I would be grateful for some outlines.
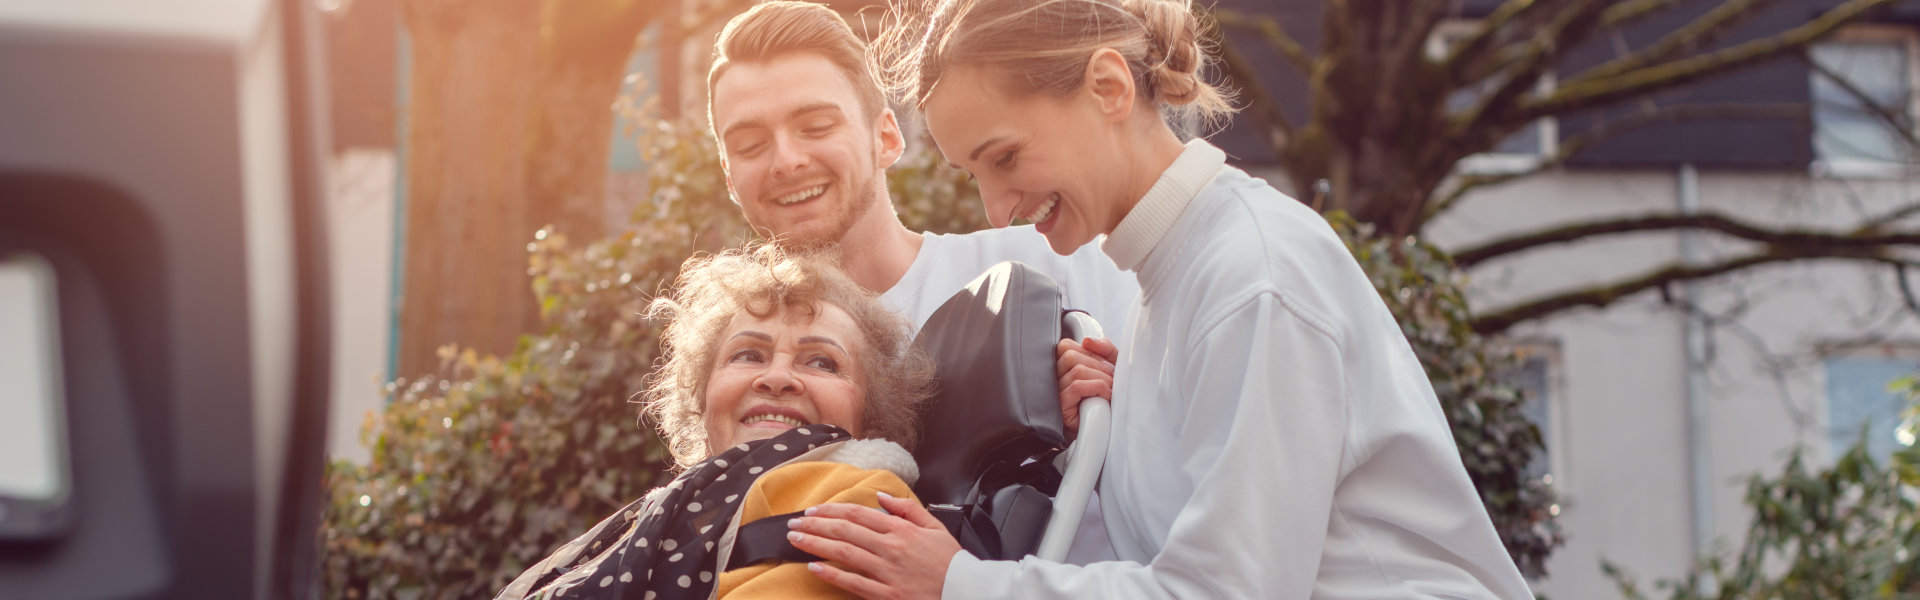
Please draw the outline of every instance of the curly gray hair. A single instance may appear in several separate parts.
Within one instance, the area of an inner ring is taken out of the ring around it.
[[[916,422],[920,407],[933,393],[933,364],[928,355],[910,345],[909,325],[846,275],[825,254],[792,252],[773,244],[751,244],[743,248],[687,260],[672,292],[651,302],[647,317],[668,320],[662,334],[664,360],[649,380],[645,407],[680,467],[690,467],[718,450],[710,447],[704,426],[706,385],[715,365],[720,336],[734,315],[744,312],[759,319],[790,310],[811,320],[823,303],[839,307],[852,318],[864,339],[855,358],[864,366],[862,428],[866,437],[888,439],[911,450],[917,440]]]

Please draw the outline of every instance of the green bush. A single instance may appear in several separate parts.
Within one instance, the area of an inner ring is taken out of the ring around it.
[[[1864,434],[1830,466],[1810,465],[1803,448],[1795,449],[1778,475],[1749,477],[1744,502],[1753,514],[1746,536],[1737,550],[1723,550],[1700,558],[1685,579],[1657,581],[1651,597],[1631,576],[1608,562],[1602,568],[1615,582],[1623,596],[1631,600],[1659,597],[1679,600],[1920,599],[1920,446],[1912,441],[1920,422],[1920,401],[1907,410],[1907,420],[1901,429],[1904,445],[1884,462],[1868,454]],[[1913,402],[1920,391],[1911,378],[1895,385]]]
[[[335,461],[326,474],[330,500],[323,524],[324,596],[331,598],[460,598],[489,596],[551,550],[667,478],[671,460],[631,403],[657,357],[657,328],[639,317],[651,294],[670,285],[685,257],[737,245],[750,235],[726,195],[713,141],[701,123],[650,120],[636,117],[652,196],[636,208],[631,231],[583,246],[570,243],[563,233],[542,231],[530,245],[529,273],[546,327],[504,358],[478,356],[470,350],[443,349],[440,371],[386,385],[387,408],[369,417],[362,434],[373,453],[366,465]],[[1504,541],[1523,571],[1536,575],[1561,537],[1548,511],[1552,496],[1523,472],[1541,443],[1537,429],[1518,411],[1519,394],[1493,377],[1512,357],[1472,333],[1457,271],[1442,252],[1425,244],[1379,240],[1335,215],[1334,222],[1395,312],[1441,397],[1469,471]],[[916,230],[962,233],[986,226],[973,185],[920,140],[889,173],[888,183],[903,221]]]

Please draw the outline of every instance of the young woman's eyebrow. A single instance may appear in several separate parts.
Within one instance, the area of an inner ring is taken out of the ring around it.
[[[980,155],[989,147],[1006,139],[1006,136],[997,136],[984,141],[973,149],[969,156],[969,161],[977,161]]]
[[[969,155],[969,161],[977,161],[979,156],[989,147],[999,142],[1004,141],[1005,136],[999,136],[985,141],[978,145]],[[965,169],[957,163],[950,160],[946,163],[951,168],[963,170]],[[944,151],[940,150],[936,143],[935,150],[941,152],[944,156]]]

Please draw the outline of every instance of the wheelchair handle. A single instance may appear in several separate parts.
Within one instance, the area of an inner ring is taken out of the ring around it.
[[[1079,407],[1080,427],[1078,439],[1055,459],[1055,465],[1062,471],[1062,480],[1057,492],[1053,511],[1039,547],[1035,555],[1044,560],[1063,562],[1096,484],[1104,462],[1111,428],[1111,412],[1108,400],[1096,397],[1084,399]],[[1088,337],[1105,337],[1099,323],[1086,313],[1070,309],[1062,314],[1062,330],[1064,338],[1081,341]]]
[[[1076,309],[1071,309],[1064,312],[1062,316],[1062,333],[1063,339],[1070,339],[1079,342],[1089,337],[1106,337],[1100,324],[1087,313]]]

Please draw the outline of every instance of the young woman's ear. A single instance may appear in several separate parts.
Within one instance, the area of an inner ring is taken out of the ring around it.
[[[1136,101],[1134,79],[1123,55],[1113,48],[1102,48],[1089,57],[1083,88],[1109,122],[1123,121],[1130,116]]]
[[[876,165],[883,169],[891,167],[903,155],[905,147],[903,134],[899,127],[895,113],[889,108],[884,108],[874,122],[874,129],[876,136]]]

